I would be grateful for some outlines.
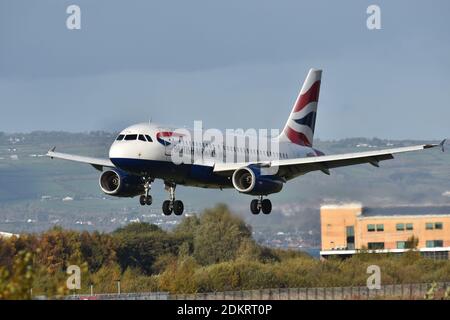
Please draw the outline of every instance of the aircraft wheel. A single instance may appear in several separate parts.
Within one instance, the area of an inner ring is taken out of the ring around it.
[[[144,206],[146,203],[146,199],[145,195],[141,195],[139,199],[140,205]]]
[[[150,195],[148,195],[145,200],[145,204],[147,205],[151,205],[152,203],[152,196]]]
[[[258,204],[258,200],[256,199],[255,199],[251,201],[250,206],[250,207],[252,214],[256,215],[260,213],[260,208]]]
[[[261,208],[263,213],[266,214],[270,214],[270,213],[272,209],[272,205],[270,200],[268,199],[264,199],[263,201],[262,199]]]
[[[172,206],[170,201],[169,200],[165,200],[162,205],[162,208],[163,214],[168,216],[171,215],[172,211]]]
[[[182,215],[184,208],[183,202],[179,200],[175,200],[173,204],[173,208],[174,214],[178,216],[181,215]]]

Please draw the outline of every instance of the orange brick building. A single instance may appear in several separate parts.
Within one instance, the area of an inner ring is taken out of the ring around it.
[[[405,252],[411,245],[410,240],[412,236],[418,240],[417,249],[425,256],[443,259],[449,259],[450,243],[450,206],[411,206],[368,208],[364,207],[360,204],[330,205],[321,205],[321,238],[322,242],[321,257],[325,258],[336,255],[344,257],[352,255],[362,248],[381,253],[385,252],[400,253]]]

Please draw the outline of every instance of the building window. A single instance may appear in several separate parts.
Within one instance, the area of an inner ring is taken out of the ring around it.
[[[405,249],[406,247],[406,241],[397,241],[397,249]]]
[[[443,247],[443,240],[427,240],[426,243],[426,247],[428,248]]]
[[[402,223],[398,223],[397,225],[396,223],[396,230],[399,231],[403,231],[407,230],[409,231],[413,230],[413,224],[411,223],[405,223],[407,224]]]
[[[368,249],[371,250],[384,249],[384,242],[369,242],[368,245]]]
[[[346,233],[348,237],[350,236],[354,236],[354,227],[352,226],[347,226],[346,229]]]
[[[434,230],[432,229],[442,230],[443,228],[443,223],[441,222],[435,222],[437,223],[428,222],[430,223],[426,223],[426,230]]]
[[[384,224],[368,224],[367,227],[367,231],[370,232],[376,232],[374,231],[380,232],[384,231]]]
[[[347,248],[348,250],[352,250],[355,249],[355,243],[354,230],[354,226],[347,226],[346,229],[346,236]]]

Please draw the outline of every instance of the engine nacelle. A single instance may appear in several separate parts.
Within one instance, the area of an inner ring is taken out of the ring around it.
[[[242,193],[253,195],[267,195],[272,193],[276,193],[282,190],[283,185],[283,181],[279,178],[272,175],[261,175],[260,168],[244,167],[237,170],[233,173],[232,180],[233,185],[235,189]]]
[[[143,182],[141,177],[133,175],[128,174],[120,170],[115,169],[113,170],[109,170],[102,173],[99,179],[99,183],[102,190],[105,193],[112,196],[123,197],[133,197],[144,193],[144,187]]]

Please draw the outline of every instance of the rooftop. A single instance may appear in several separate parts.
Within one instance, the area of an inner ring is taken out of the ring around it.
[[[441,215],[450,216],[450,205],[401,205],[395,206],[373,207],[365,207],[358,203],[342,203],[340,204],[330,204],[322,205],[320,209],[361,209],[361,213],[357,215],[361,218],[368,217],[414,216],[433,215]]]
[[[321,209],[335,209],[352,208],[356,208],[354,209],[362,208],[362,204],[358,202],[348,202],[350,203],[346,203],[328,204],[323,204],[321,205]]]
[[[17,236],[19,235],[11,233],[5,232],[0,232],[0,238],[8,238],[13,236]]]
[[[362,216],[368,217],[381,216],[404,216],[437,215],[450,215],[450,205],[434,206],[418,206],[407,205],[403,206],[376,207],[363,207]]]

